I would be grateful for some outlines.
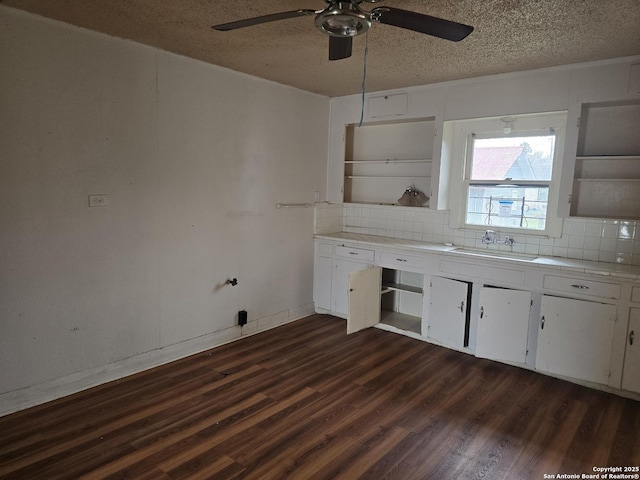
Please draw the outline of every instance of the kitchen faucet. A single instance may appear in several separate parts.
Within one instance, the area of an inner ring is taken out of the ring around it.
[[[506,234],[503,240],[499,240],[499,236],[494,230],[486,230],[483,235],[481,240],[483,244],[490,244],[503,243],[504,245],[511,246],[515,244],[515,240]]]

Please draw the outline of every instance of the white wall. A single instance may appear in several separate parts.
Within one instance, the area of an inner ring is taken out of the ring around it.
[[[0,415],[270,327],[312,313],[313,209],[275,209],[276,202],[313,202],[315,190],[325,197],[329,99],[118,39],[75,28],[0,6],[0,285]],[[89,194],[108,194],[110,206],[88,208]],[[250,323],[242,330],[236,325],[238,309],[248,309]],[[224,286],[229,277],[238,277],[238,287]]]

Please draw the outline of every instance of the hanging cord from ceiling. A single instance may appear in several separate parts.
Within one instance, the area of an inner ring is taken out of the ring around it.
[[[368,42],[368,33],[365,33],[365,45],[363,61],[363,75],[361,87],[361,114],[359,124],[358,126],[361,127],[363,122],[364,115],[365,95],[366,87],[365,89],[366,82],[367,64]]]

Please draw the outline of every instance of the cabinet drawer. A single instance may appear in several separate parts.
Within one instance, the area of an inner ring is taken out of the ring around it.
[[[331,244],[320,243],[316,243],[316,252],[320,255],[331,256],[333,253],[333,245]]]
[[[631,298],[632,302],[635,302],[640,303],[640,286],[636,286],[632,287],[632,293]]]
[[[425,258],[423,257],[410,255],[400,254],[388,252],[381,252],[380,257],[380,263],[399,267],[410,267],[416,269],[425,269]]]
[[[341,257],[361,260],[366,261],[373,261],[374,257],[374,250],[369,250],[357,248],[342,246],[335,246],[335,255]]]
[[[547,289],[578,294],[604,298],[618,299],[620,296],[620,285],[582,279],[545,275],[543,286]]]

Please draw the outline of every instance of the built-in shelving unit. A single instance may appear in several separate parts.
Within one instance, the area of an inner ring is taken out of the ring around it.
[[[408,187],[413,186],[429,196],[431,191],[432,156],[435,122],[433,118],[415,120],[359,125],[347,125],[345,139],[346,146],[344,167],[344,201],[348,203],[361,203],[397,205],[399,199]]]
[[[571,203],[571,216],[631,219],[640,219],[640,136],[637,131],[640,126],[640,99],[635,101],[583,104],[581,112],[577,153]]]
[[[382,294],[387,293],[393,291],[412,293],[419,295],[423,295],[423,291],[422,287],[409,285],[399,284],[389,282],[384,284],[383,287]]]

